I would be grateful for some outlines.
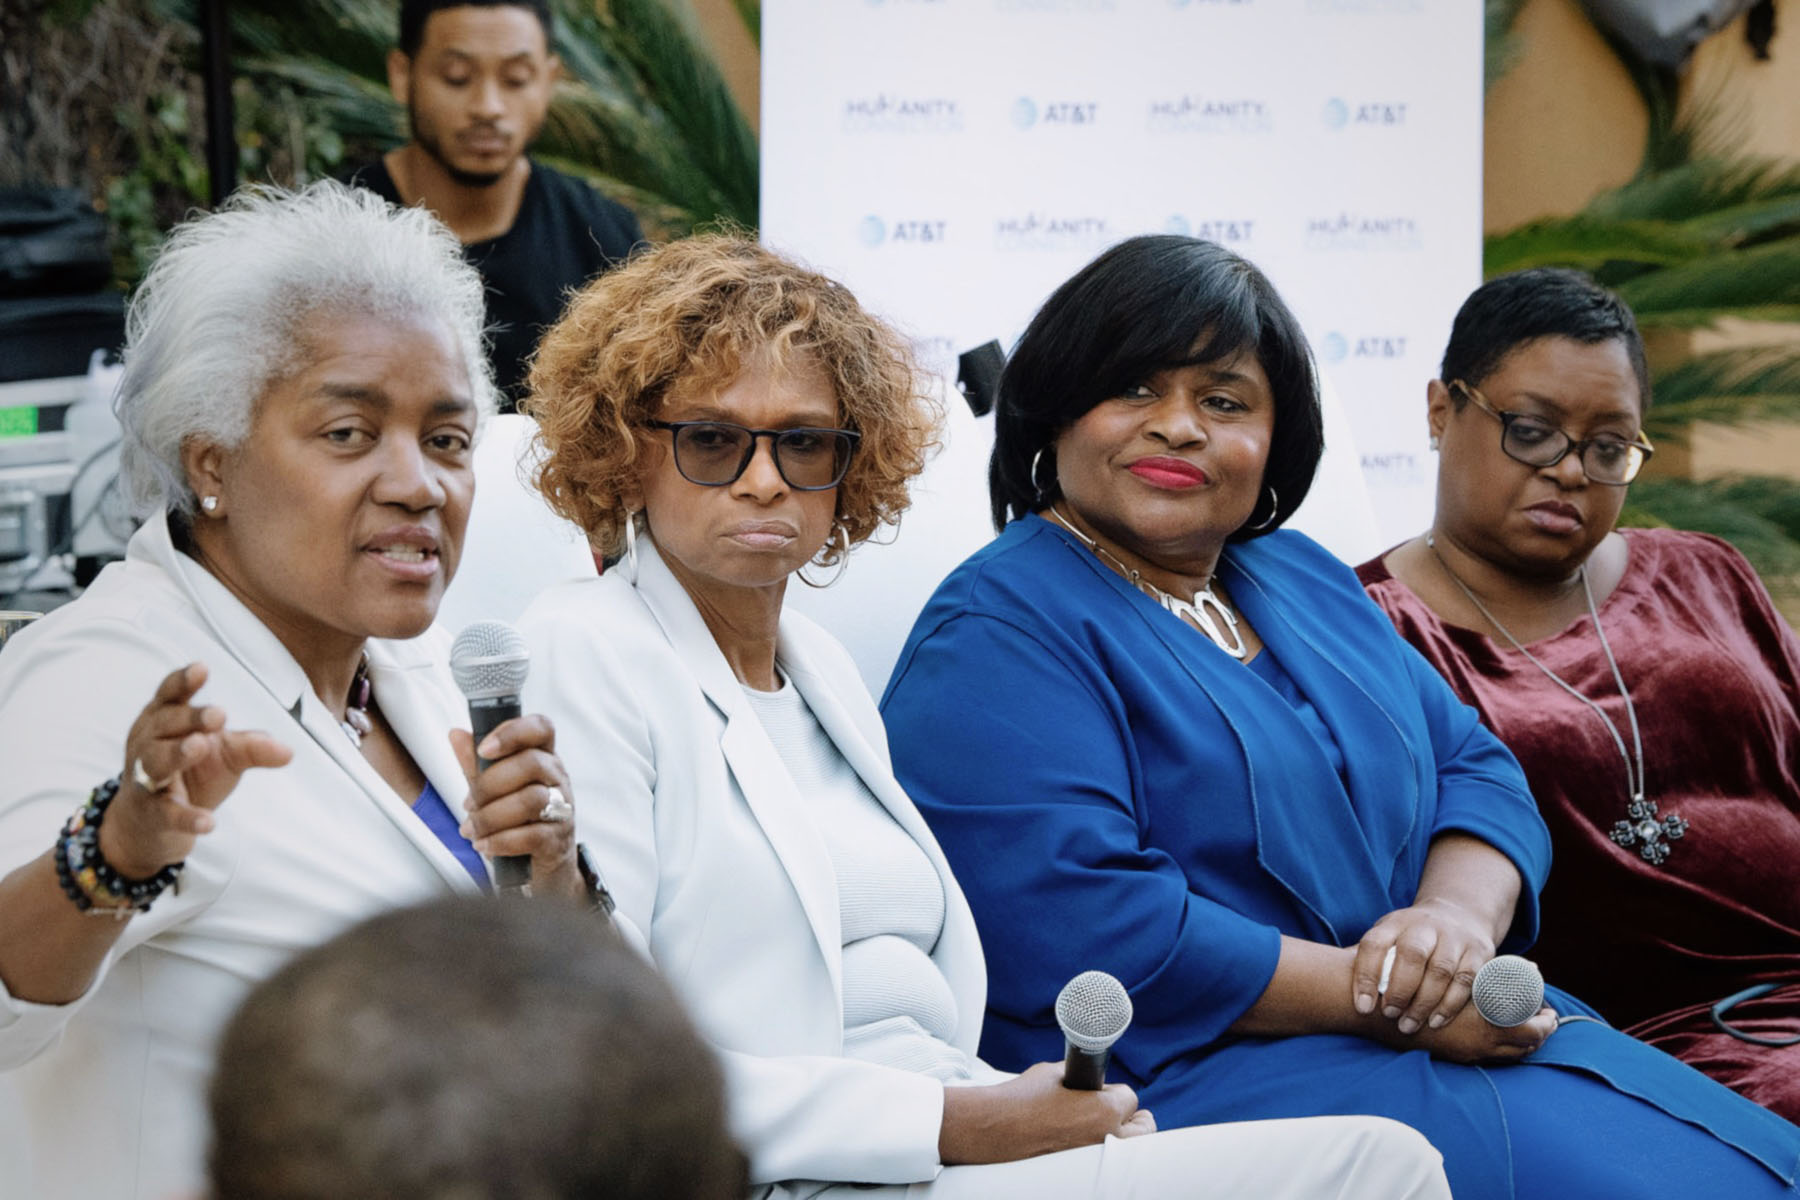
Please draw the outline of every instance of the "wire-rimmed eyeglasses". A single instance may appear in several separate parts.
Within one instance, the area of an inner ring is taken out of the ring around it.
[[[752,462],[758,438],[770,438],[775,466],[784,482],[797,491],[822,491],[836,486],[843,480],[861,435],[856,431],[828,428],[753,429],[729,422],[647,420],[648,427],[672,431],[675,466],[684,479],[701,486],[724,487],[736,482]]]
[[[1475,387],[1454,379],[1447,386],[1460,390],[1480,408],[1502,422],[1501,448],[1511,459],[1539,469],[1556,465],[1572,452],[1577,455],[1585,476],[1595,483],[1611,486],[1629,485],[1655,450],[1641,430],[1635,439],[1627,439],[1614,434],[1600,434],[1578,441],[1549,421],[1530,414],[1497,410]]]

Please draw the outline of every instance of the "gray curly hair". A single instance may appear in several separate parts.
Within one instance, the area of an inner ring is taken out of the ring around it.
[[[272,383],[299,366],[298,327],[321,311],[381,318],[436,318],[451,330],[482,416],[494,407],[492,376],[483,347],[484,285],[453,235],[423,208],[394,208],[371,192],[324,180],[296,191],[260,186],[240,189],[219,209],[175,228],[133,299],[128,318],[124,368],[114,404],[122,428],[121,469],[135,511],[192,513],[196,502],[180,458],[184,441],[198,436],[228,448],[240,445],[250,430],[258,399]]]

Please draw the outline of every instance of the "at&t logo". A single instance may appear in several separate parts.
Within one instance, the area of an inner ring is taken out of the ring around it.
[[[1184,236],[1191,236],[1239,250],[1253,242],[1257,223],[1254,218],[1237,218],[1215,217],[1193,220],[1179,213],[1168,218],[1164,225],[1164,232]]]
[[[1351,129],[1390,129],[1403,127],[1407,124],[1408,101],[1348,101],[1334,96],[1326,102],[1322,111],[1322,121],[1326,128],[1334,130]]]
[[[1039,102],[1029,97],[1021,97],[1013,102],[1010,112],[1013,125],[1020,130],[1027,130],[1041,123],[1047,127],[1091,127],[1099,121],[1099,104],[1095,101],[1070,101],[1064,100]]]
[[[889,221],[873,214],[863,217],[857,227],[857,239],[863,246],[873,249],[891,242],[894,246],[940,244],[947,240],[947,221],[940,219],[905,219]]]

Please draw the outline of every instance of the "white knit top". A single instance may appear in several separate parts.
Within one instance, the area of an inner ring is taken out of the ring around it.
[[[929,956],[943,928],[946,900],[940,879],[927,855],[878,802],[817,721],[796,688],[786,681],[776,693],[744,689],[758,718],[806,802],[831,858],[840,895],[845,1055],[954,1082],[972,1077],[973,1061],[949,1043],[957,1024],[955,1001],[947,981]]]

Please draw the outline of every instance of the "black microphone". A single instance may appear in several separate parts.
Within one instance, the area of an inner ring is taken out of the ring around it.
[[[1472,987],[1472,1002],[1482,1017],[1495,1027],[1510,1028],[1525,1023],[1542,1009],[1544,1002],[1544,982],[1538,967],[1531,961],[1515,955],[1501,955],[1490,960],[1479,969]]]
[[[449,663],[457,685],[468,701],[474,742],[478,746],[497,726],[522,714],[520,694],[529,670],[529,649],[522,635],[509,623],[490,619],[467,626],[454,640]],[[529,856],[505,856],[492,859],[494,881],[497,891],[516,893],[529,882],[530,862]],[[491,761],[477,756],[478,770],[486,770]]]
[[[1124,986],[1114,977],[1104,971],[1090,970],[1071,979],[1060,992],[1055,1003],[1056,1020],[1065,1036],[1066,1050],[1063,1086],[1077,1090],[1099,1090],[1103,1085],[1111,1047],[1128,1028],[1133,1014],[1132,1004]]]

